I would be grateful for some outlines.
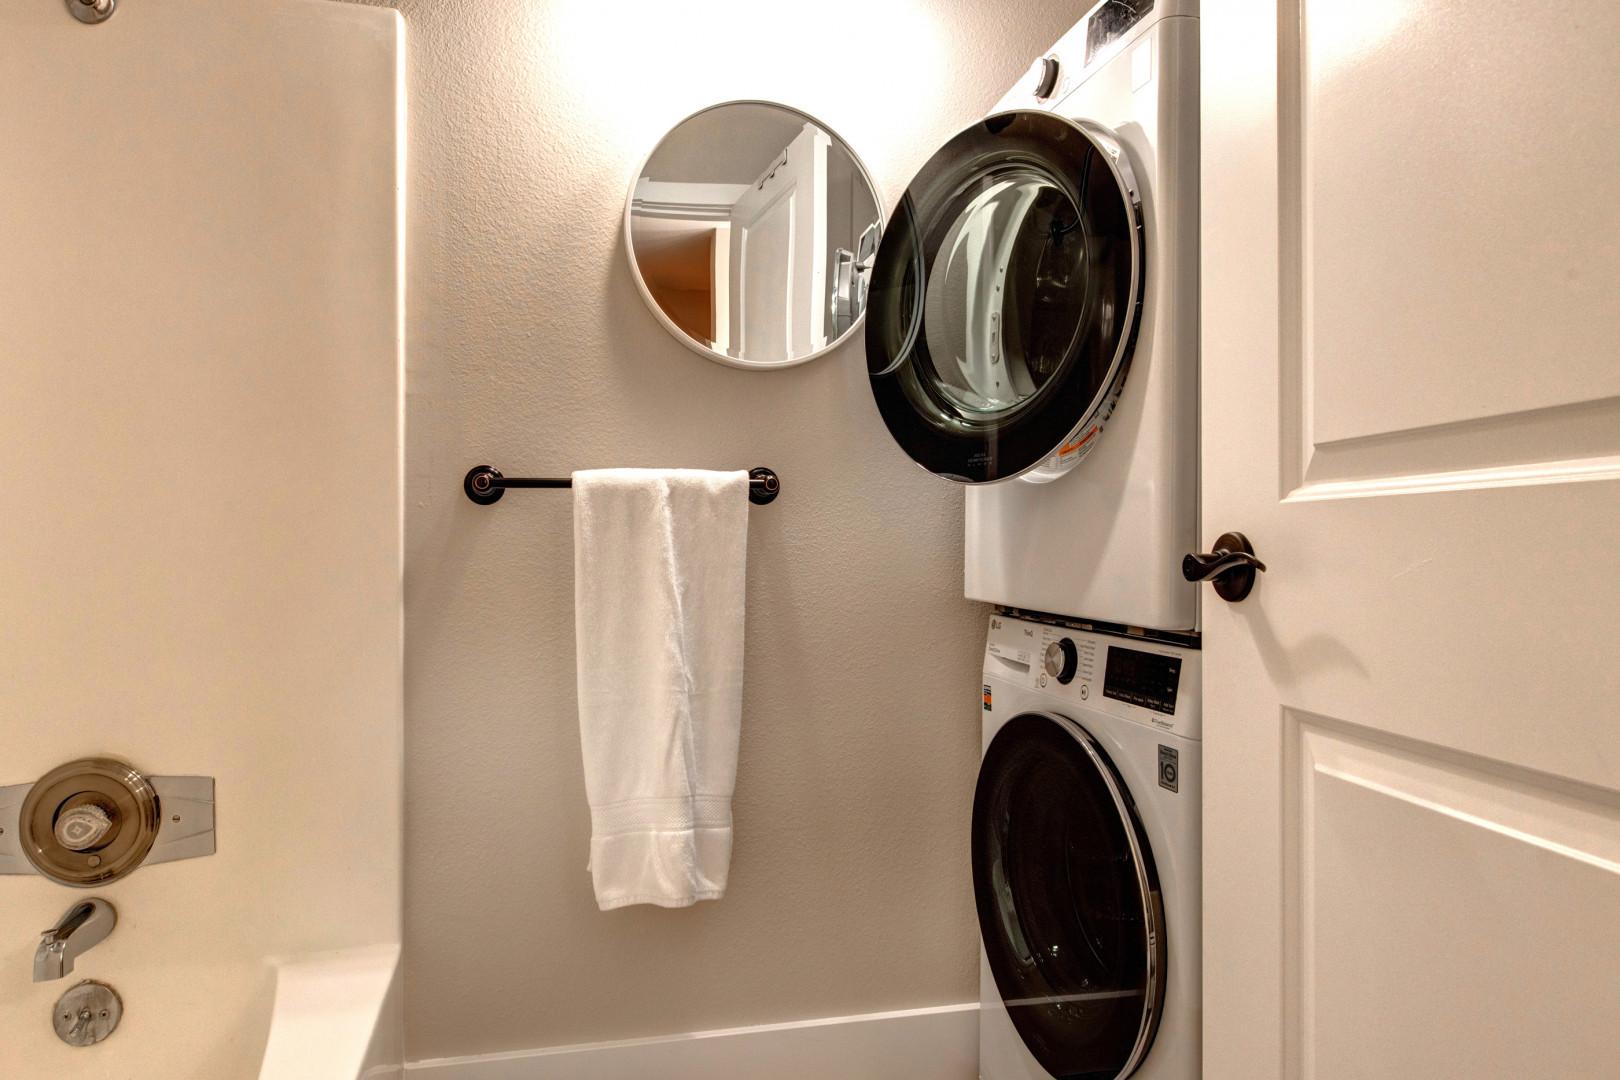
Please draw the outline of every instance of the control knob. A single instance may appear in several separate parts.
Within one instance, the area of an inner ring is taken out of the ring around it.
[[[1072,639],[1065,637],[1053,642],[1047,646],[1044,657],[1044,670],[1061,684],[1069,684],[1075,676],[1078,664],[1078,654],[1076,645]]]
[[[1037,60],[1026,73],[1024,87],[1037,101],[1045,101],[1051,98],[1057,87],[1060,70],[1060,62],[1056,56],[1048,55]]]
[[[92,802],[86,802],[60,812],[54,825],[54,835],[64,848],[76,852],[88,851],[100,844],[114,826],[114,819],[107,809]]]

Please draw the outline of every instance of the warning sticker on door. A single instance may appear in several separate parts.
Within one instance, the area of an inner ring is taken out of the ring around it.
[[[992,687],[987,684],[983,686],[982,697],[982,705],[983,711],[992,711]]]

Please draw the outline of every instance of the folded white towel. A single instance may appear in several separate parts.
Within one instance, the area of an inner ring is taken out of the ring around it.
[[[745,472],[613,469],[573,473],[578,700],[586,786],[593,821],[589,866],[601,910],[642,903],[678,908],[722,896],[727,885],[732,839],[731,799],[734,789],[741,715],[748,477]]]

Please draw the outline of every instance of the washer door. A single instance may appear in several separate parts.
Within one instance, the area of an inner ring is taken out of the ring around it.
[[[939,476],[966,483],[984,483],[1020,476],[1049,480],[1079,461],[1090,448],[1122,389],[1139,320],[1144,258],[1140,202],[1129,162],[1120,144],[1104,129],[1040,111],[1015,111],[992,116],[954,137],[924,167],[906,192],[878,248],[869,291],[865,344],[875,401],[892,435],[914,460]]]
[[[1020,714],[1002,727],[987,748],[977,783],[972,822],[973,875],[982,942],[990,970],[1013,1025],[1038,1063],[1059,1080],[1113,1080],[1131,1075],[1148,1052],[1161,1014],[1166,966],[1162,903],[1151,854],[1125,786],[1099,745],[1080,725],[1051,713]]]

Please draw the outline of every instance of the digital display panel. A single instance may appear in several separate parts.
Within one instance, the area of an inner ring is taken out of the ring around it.
[[[1174,714],[1182,658],[1109,645],[1104,676],[1104,696],[1167,714]]]

